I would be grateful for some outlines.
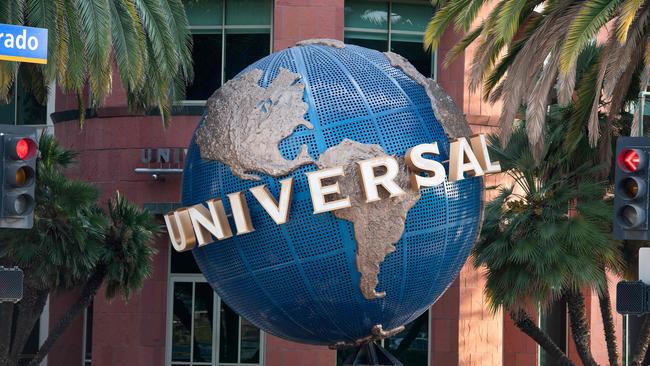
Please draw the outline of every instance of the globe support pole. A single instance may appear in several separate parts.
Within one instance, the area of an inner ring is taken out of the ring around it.
[[[383,348],[373,341],[364,344],[356,348],[354,354],[347,358],[343,364],[343,366],[403,366],[403,364]]]

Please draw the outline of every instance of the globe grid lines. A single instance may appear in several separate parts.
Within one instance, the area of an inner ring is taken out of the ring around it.
[[[465,253],[459,253],[473,244],[476,229],[470,230],[480,218],[480,196],[475,189],[482,189],[481,178],[472,178],[460,187],[467,192],[455,197],[453,190],[459,183],[444,183],[444,190],[432,189],[421,192],[423,197],[409,212],[401,241],[397,246],[403,253],[400,260],[409,262],[404,272],[392,274],[396,278],[380,278],[379,290],[393,293],[422,288],[421,300],[400,303],[390,295],[383,299],[368,302],[361,297],[355,279],[359,277],[354,267],[354,240],[349,231],[352,225],[329,214],[324,214],[316,220],[306,211],[309,206],[304,202],[291,215],[302,219],[294,222],[290,220],[282,230],[290,234],[296,251],[306,248],[304,254],[315,253],[312,260],[299,259],[306,272],[278,280],[288,284],[297,281],[313,289],[315,294],[327,302],[320,302],[326,309],[324,315],[313,300],[302,305],[304,309],[312,308],[317,317],[308,321],[300,313],[293,314],[295,321],[318,325],[319,333],[316,337],[295,327],[272,320],[273,312],[264,310],[266,317],[260,317],[259,310],[265,301],[254,299],[259,290],[251,288],[249,273],[228,264],[225,248],[235,246],[242,241],[264,243],[269,253],[281,244],[275,234],[253,233],[230,239],[228,245],[217,244],[195,249],[195,254],[202,253],[197,259],[206,275],[206,279],[219,289],[220,295],[237,313],[243,313],[258,327],[284,337],[307,343],[330,344],[338,340],[336,328],[331,326],[334,321],[350,338],[366,336],[374,324],[383,324],[387,330],[423,311],[449,286],[448,277],[455,273],[464,260]],[[372,75],[385,74],[370,80],[378,83],[391,82],[390,90],[394,90],[395,83],[399,84],[413,104],[407,107],[387,106],[384,112],[376,113],[375,118],[386,116],[386,123],[407,127],[419,125],[411,136],[401,136],[392,131],[379,131],[393,144],[391,149],[403,149],[423,142],[438,141],[441,148],[441,161],[448,157],[448,140],[432,112],[423,87],[409,79],[401,70],[393,69],[382,53],[346,45],[341,52],[352,52],[369,60],[366,64]],[[342,114],[323,114],[315,108],[316,102],[310,102],[306,117],[314,126],[315,131],[304,130],[290,136],[279,144],[284,158],[290,158],[296,143],[309,143],[310,154],[317,159],[324,150],[342,140],[326,140],[322,132],[332,131],[329,138],[338,139],[349,138],[362,143],[379,143],[357,127],[367,116],[357,115],[354,119],[321,121],[320,118]],[[194,174],[187,172],[184,181],[183,204],[191,204],[250,186],[232,176],[228,170],[213,162],[199,163],[197,151],[188,158],[188,167],[195,166]],[[302,75],[303,81],[312,85],[317,76],[327,83],[337,83],[333,73],[311,74],[313,69],[330,67],[311,57],[313,48],[318,48],[318,52],[331,52],[326,46],[313,45],[293,48],[275,53],[248,68],[265,69],[262,84],[267,80],[272,80],[281,66]],[[338,105],[337,95],[329,100],[322,86],[309,93],[309,97],[328,108]],[[416,247],[427,248],[426,257],[430,275],[422,278],[412,277],[423,264],[414,255]],[[296,179],[296,197],[307,197],[305,180]],[[221,283],[210,268],[220,268],[219,275],[242,280]],[[292,54],[299,54],[306,64],[304,73],[300,71]],[[263,269],[265,260],[238,252],[249,261],[258,262]],[[414,112],[397,117],[392,123],[387,120],[398,110]],[[344,249],[342,253],[327,252],[330,247],[329,241]],[[420,121],[399,119],[414,113],[419,113]],[[262,183],[275,183],[275,179],[262,176]],[[388,256],[381,267],[393,264],[392,256]],[[410,238],[419,241],[417,247],[408,243]],[[455,212],[465,212],[453,223]],[[462,238],[454,235],[459,230],[466,232]],[[316,234],[325,227],[332,233]],[[318,116],[320,126],[312,119],[310,115]],[[274,271],[269,267],[268,278],[272,278]],[[268,220],[261,216],[254,216],[254,220]],[[312,242],[311,237],[328,242]],[[281,304],[292,301],[287,298],[277,303]],[[217,185],[204,183],[216,179]],[[396,155],[396,150],[385,150],[390,154]],[[304,238],[302,243],[294,240]],[[283,234],[281,241],[287,241]],[[431,235],[426,234],[427,227]]]

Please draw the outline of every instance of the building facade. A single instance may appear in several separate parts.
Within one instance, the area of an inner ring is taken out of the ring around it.
[[[408,58],[421,73],[434,77],[462,108],[476,133],[494,132],[500,106],[483,103],[480,90],[469,93],[467,78],[473,49],[469,50],[446,67],[442,66],[444,56],[462,36],[451,31],[445,34],[438,50],[426,53],[421,46],[424,30],[434,10],[427,0],[184,0],[194,43],[195,80],[188,88],[186,99],[175,104],[172,127],[164,130],[158,115],[133,115],[126,107],[126,95],[118,80],[114,79],[113,93],[101,108],[89,112],[83,129],[78,124],[77,97],[66,95],[53,88],[45,107],[35,102],[35,97],[19,87],[10,103],[0,107],[1,120],[17,124],[36,123],[52,130],[63,146],[79,152],[79,164],[68,172],[71,176],[96,184],[105,199],[118,190],[131,200],[160,215],[176,206],[180,198],[180,174],[158,173],[146,169],[181,169],[183,155],[209,96],[246,66],[273,51],[289,47],[303,39],[332,38],[382,51],[394,51]],[[292,343],[262,332],[228,308],[210,288],[189,253],[176,253],[162,236],[157,241],[153,276],[145,282],[144,288],[127,302],[119,298],[107,303],[101,292],[86,313],[69,328],[45,361],[50,366],[76,365],[93,366],[125,365],[142,366],[256,365],[275,366],[309,365],[334,366],[341,363],[346,354],[319,347]],[[428,312],[407,327],[407,331],[384,342],[384,346],[410,366],[450,365],[552,365],[532,340],[519,331],[506,315],[489,311],[483,293],[484,277],[468,263],[451,287]],[[34,334],[33,348],[60,318],[77,293],[61,293],[51,298]],[[557,304],[553,311],[540,318],[540,325],[554,332],[556,340],[577,359],[567,334],[565,305]],[[596,294],[587,293],[588,315],[592,325],[592,345],[596,359],[606,362],[607,358]],[[400,345],[408,333],[414,335],[408,346]],[[486,185],[493,185],[497,178],[490,177]],[[616,317],[620,328],[622,318]]]

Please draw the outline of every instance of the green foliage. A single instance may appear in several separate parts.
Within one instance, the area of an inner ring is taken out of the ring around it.
[[[568,131],[565,140],[566,144],[572,144],[581,140],[587,130],[587,124],[596,92],[593,86],[597,81],[598,72],[601,64],[602,47],[597,47],[593,46],[586,49],[580,57],[579,64],[582,68],[576,77],[580,79],[576,92],[576,102],[571,105],[571,114],[570,112]]]
[[[20,353],[27,341],[29,333],[41,312],[48,294],[61,290],[81,288],[81,296],[68,310],[51,332],[31,364],[38,364],[80,311],[86,308],[102,284],[106,284],[106,297],[110,299],[118,295],[128,298],[133,292],[141,288],[145,279],[152,274],[152,259],[156,251],[149,245],[159,231],[156,221],[150,213],[135,206],[118,193],[109,200],[106,211],[99,206],[97,189],[84,182],[68,179],[62,172],[76,160],[76,154],[61,147],[52,136],[42,134],[39,143],[40,155],[37,162],[35,215],[33,228],[29,230],[16,230],[0,229],[0,265],[20,266],[25,273],[24,290],[26,299],[16,304],[4,304],[0,312],[0,334],[8,335],[0,345],[0,358],[6,365],[17,364]]]
[[[111,92],[114,62],[117,66],[117,73],[127,93],[129,107],[139,110],[156,106],[162,111],[169,111],[173,98],[183,98],[185,85],[193,79],[191,53],[192,43],[184,8],[181,0],[8,0],[0,3],[0,22],[48,28],[48,65],[19,64],[22,73],[32,70],[32,86],[36,95],[46,96],[49,83],[56,81],[64,92],[83,95],[87,85],[91,92],[91,106],[99,106]],[[9,99],[16,72],[16,63],[0,62],[0,101]],[[162,113],[164,123],[168,125],[170,118],[169,113]],[[83,112],[79,119],[83,124]],[[149,70],[153,64],[156,71]],[[79,104],[82,110],[86,106]]]
[[[43,135],[40,140],[41,156],[37,162],[36,193],[36,202],[33,228],[29,230],[0,230],[0,241],[6,244],[0,250],[0,256],[21,267],[29,276],[37,288],[69,288],[77,286],[84,281],[97,263],[100,253],[100,244],[103,239],[107,224],[103,215],[95,210],[98,193],[95,188],[86,183],[68,179],[60,172],[74,161],[74,154],[62,149],[49,135]]]
[[[561,59],[562,69],[566,71],[588,45],[592,43],[601,28],[612,18],[621,2],[620,0],[586,0],[580,7],[567,32],[562,50]]]
[[[91,185],[65,177],[63,170],[75,162],[76,154],[60,147],[53,137],[43,134],[39,142],[40,155],[37,165],[35,223],[31,230],[0,230],[0,240],[4,245],[0,249],[0,258],[9,263],[20,266],[30,279],[30,285],[37,288],[55,290],[77,287],[86,282],[91,274],[100,266],[106,268],[107,297],[111,298],[118,294],[128,297],[133,291],[142,287],[143,281],[151,275],[153,254],[157,253],[149,244],[160,230],[156,221],[148,211],[140,209],[128,201],[120,194],[109,200],[107,213],[98,206],[99,192]]]
[[[132,291],[140,289],[145,279],[151,277],[153,255],[157,253],[155,249],[147,245],[159,231],[159,227],[150,213],[140,209],[128,201],[119,192],[108,203],[109,228],[107,232],[106,245],[102,248],[101,261],[107,266],[106,289],[106,297],[111,298],[121,292],[127,299]]]
[[[485,0],[450,0],[440,4],[432,18],[424,38],[425,48],[432,48],[438,45],[442,36],[452,23],[462,26],[469,33],[447,53],[446,65],[470,46],[475,47],[472,63],[474,69],[470,76],[470,86],[482,86],[483,98],[492,102],[502,100],[504,107],[501,113],[502,143],[506,143],[519,107],[535,102],[538,106],[537,113],[555,102],[555,96],[563,104],[569,104],[572,98],[576,105],[566,122],[571,135],[566,140],[574,140],[576,136],[587,133],[592,147],[602,138],[605,144],[610,144],[612,128],[621,117],[621,113],[638,97],[629,90],[646,88],[650,74],[650,29],[647,25],[650,14],[650,3],[642,0],[579,0],[557,1],[527,0],[499,0],[492,4],[483,21],[479,23],[478,13],[486,6]],[[539,128],[546,128],[544,120],[531,117],[530,145],[538,151],[544,140],[545,134],[538,134]],[[583,77],[579,76],[578,69],[585,66],[590,71]],[[630,77],[645,68],[644,77]],[[552,74],[542,79],[544,70],[550,70]],[[554,81],[554,87],[549,89],[547,79]],[[609,160],[604,149],[601,158]],[[598,57],[590,59],[585,54]],[[601,128],[608,132],[603,136]]]
[[[480,239],[474,250],[474,266],[487,268],[486,294],[493,311],[503,307],[509,310],[519,309],[529,301],[544,305],[561,296],[563,291],[589,287],[605,291],[605,268],[618,269],[622,266],[617,242],[610,240],[611,203],[604,198],[607,183],[593,179],[596,168],[593,163],[595,153],[583,139],[579,148],[587,148],[574,155],[567,154],[564,144],[564,132],[560,120],[567,110],[556,108],[549,116],[552,127],[546,136],[547,144],[539,164],[535,163],[524,126],[517,126],[508,144],[503,148],[497,136],[489,138],[491,158],[500,161],[503,171],[514,181],[511,186],[497,187],[498,196],[486,205],[484,222]]]

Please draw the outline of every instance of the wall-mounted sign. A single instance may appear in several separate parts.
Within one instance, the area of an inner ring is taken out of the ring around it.
[[[42,64],[47,64],[48,36],[48,29],[2,24],[0,24],[0,60],[22,62]]]
[[[147,166],[148,168],[153,166],[167,168],[182,168],[187,150],[188,149],[180,148],[146,148],[141,150],[141,162]]]

